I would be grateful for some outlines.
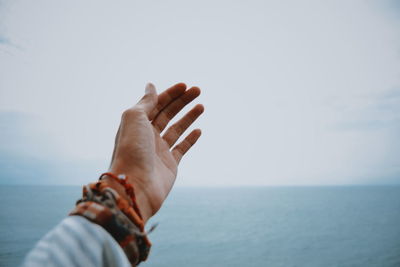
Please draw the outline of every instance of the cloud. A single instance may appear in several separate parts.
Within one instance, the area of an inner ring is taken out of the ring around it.
[[[394,21],[398,22],[396,23],[400,22],[400,1],[396,0],[384,0],[380,1],[372,1],[370,2],[375,4],[373,5],[378,8],[378,10],[382,11],[385,15],[386,16]]]
[[[400,88],[393,88],[395,89],[386,90],[382,92],[367,96],[364,100],[365,104],[355,110],[353,110],[351,115],[346,117],[344,120],[337,124],[339,130],[367,131],[374,130],[372,131],[385,130],[391,130],[400,135],[399,129],[400,121]]]
[[[7,32],[7,27],[5,23],[4,22],[9,14],[10,14],[10,7],[11,1],[2,1],[0,0],[0,51],[1,51],[10,55],[12,55],[12,51],[9,51],[10,47],[12,49],[16,49],[20,51],[22,50],[22,48],[10,39],[9,35],[5,32]]]
[[[389,9],[394,10],[400,17],[400,1],[396,0],[387,0],[387,2]]]
[[[65,157],[52,141],[50,136],[40,130],[40,120],[29,114],[18,112],[0,111],[0,167],[2,171],[0,174],[0,184],[81,184],[95,180],[102,163],[88,160],[84,162],[75,161]]]
[[[7,38],[0,36],[0,44],[10,44],[11,43]]]
[[[3,47],[13,48],[21,51],[22,49],[22,47],[18,45],[13,42],[8,38],[3,36],[0,36],[0,48],[2,44]]]
[[[46,149],[47,144],[42,142],[33,132],[29,125],[32,120],[32,116],[19,112],[1,111],[0,116],[0,166],[3,171],[0,175],[0,183],[5,184],[20,184],[41,183],[45,182],[50,175],[49,165],[49,161],[39,155],[48,149]]]
[[[364,160],[365,164],[359,167],[369,171],[363,173],[363,180],[368,183],[400,183],[400,93],[400,88],[393,88],[382,92],[373,94],[363,98],[363,105],[359,105],[357,108],[345,113],[348,116],[340,122],[336,124],[337,131],[355,135],[361,138],[369,137],[363,146],[358,146],[358,151],[363,151],[359,158],[373,158],[373,161]]]

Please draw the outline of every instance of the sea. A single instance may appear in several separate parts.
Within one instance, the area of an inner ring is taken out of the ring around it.
[[[154,223],[158,223],[156,230],[149,236],[153,244],[149,259],[139,266],[145,267],[156,266],[244,266],[293,267],[297,266],[318,267],[400,267],[400,186],[328,186],[324,187],[198,187],[174,187],[161,211],[149,221],[148,227]],[[0,266],[19,266],[28,252],[43,235],[57,225],[73,207],[76,199],[80,198],[81,188],[72,186],[0,186]]]

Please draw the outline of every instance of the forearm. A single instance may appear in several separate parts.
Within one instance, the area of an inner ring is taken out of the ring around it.
[[[101,227],[80,216],[69,216],[43,237],[28,254],[22,266],[26,267],[37,266],[127,266],[131,266],[122,249],[110,234]]]
[[[139,215],[133,210],[132,194],[128,194],[126,187],[116,180],[114,174],[109,174],[112,176],[103,175],[100,181],[85,186],[82,198],[70,215],[39,241],[26,258],[24,266],[133,266],[146,259],[151,245],[144,233],[144,224]],[[148,216],[147,209],[142,210]]]

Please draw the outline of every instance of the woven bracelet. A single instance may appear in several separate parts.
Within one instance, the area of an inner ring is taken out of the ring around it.
[[[134,266],[147,259],[151,247],[151,243],[147,237],[147,234],[144,230],[144,224],[142,219],[133,207],[112,188],[103,181],[100,181],[83,187],[83,198],[77,201],[77,207],[68,215],[80,215],[101,226],[110,233],[119,244],[125,253],[132,266]],[[154,230],[155,226],[150,229],[149,233]]]
[[[127,176],[122,174],[117,176],[112,173],[108,172],[101,174],[99,178],[99,181],[101,181],[104,176],[108,176],[110,177],[122,185],[125,189],[126,193],[130,198],[132,202],[132,205],[135,211],[139,216],[142,220],[143,218],[139,208],[137,204],[135,192],[133,185],[128,182],[128,178]]]

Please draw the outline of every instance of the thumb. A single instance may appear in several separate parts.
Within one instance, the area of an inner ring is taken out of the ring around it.
[[[145,112],[149,117],[150,114],[156,106],[157,104],[157,94],[155,86],[151,83],[148,83],[145,88],[145,94],[138,104]]]
[[[154,85],[154,84],[151,83],[147,83],[145,89],[145,91],[146,95],[151,94],[156,94],[156,89]]]

